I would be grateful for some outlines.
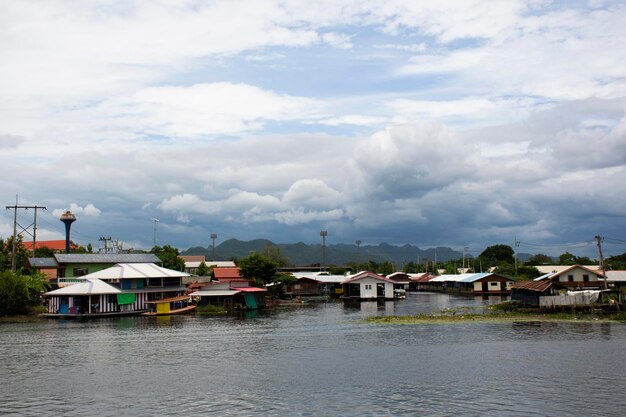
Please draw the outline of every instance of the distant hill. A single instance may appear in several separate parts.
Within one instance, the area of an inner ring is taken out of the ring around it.
[[[418,262],[422,263],[426,260],[443,262],[454,259],[459,259],[463,256],[461,252],[455,251],[447,247],[424,249],[408,244],[401,246],[397,246],[385,243],[377,245],[362,245],[358,248],[351,244],[334,244],[326,246],[326,265],[344,265],[350,262],[365,262],[369,260],[376,262],[383,262],[388,261],[399,267],[409,262]],[[228,260],[234,258],[242,258],[247,256],[252,252],[261,252],[268,246],[273,246],[279,249],[281,254],[288,259],[290,264],[299,266],[319,264],[322,262],[322,244],[316,244],[308,245],[301,242],[290,244],[275,244],[269,240],[261,239],[249,241],[242,241],[235,239],[230,239],[216,246],[215,251],[215,257],[219,260]],[[193,247],[181,252],[182,255],[204,255],[208,260],[212,259],[212,246],[203,247]]]

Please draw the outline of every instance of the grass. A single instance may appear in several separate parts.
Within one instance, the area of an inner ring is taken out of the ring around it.
[[[222,315],[227,314],[227,312],[224,308],[220,306],[210,305],[206,305],[204,306],[199,306],[194,310],[195,314],[206,315]]]
[[[370,323],[393,324],[430,324],[428,323],[442,324],[476,322],[519,322],[542,321],[569,321],[586,322],[607,321],[626,322],[626,312],[622,312],[610,314],[597,315],[578,312],[571,313],[565,312],[560,312],[548,313],[508,310],[498,308],[483,314],[461,312],[452,310],[446,310],[439,312],[428,314],[421,314],[409,316],[375,316],[367,318],[366,321]]]

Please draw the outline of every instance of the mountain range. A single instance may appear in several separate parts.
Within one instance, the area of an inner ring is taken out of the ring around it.
[[[242,241],[235,239],[228,239],[215,247],[215,260],[239,259],[247,256],[252,252],[264,253],[269,246],[277,249],[283,257],[287,258],[289,265],[296,266],[314,265],[324,263],[328,265],[345,265],[350,262],[362,262],[373,261],[379,263],[387,261],[399,267],[409,262],[423,263],[427,260],[431,261],[445,262],[451,260],[462,259],[463,253],[447,247],[442,247],[423,249],[413,245],[407,244],[400,246],[383,243],[376,245],[363,245],[357,246],[353,244],[333,244],[325,246],[325,262],[323,262],[324,252],[322,244],[306,244],[302,242],[290,244],[277,244],[265,239],[260,239],[249,241]],[[181,255],[204,255],[208,261],[213,259],[213,249],[210,245],[206,247],[192,247],[182,252]]]

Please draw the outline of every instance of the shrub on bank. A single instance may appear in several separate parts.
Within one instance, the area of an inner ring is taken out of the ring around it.
[[[33,313],[33,308],[41,305],[41,296],[48,288],[47,284],[43,275],[39,274],[25,275],[20,272],[14,272],[6,270],[0,272],[0,315],[17,315]]]

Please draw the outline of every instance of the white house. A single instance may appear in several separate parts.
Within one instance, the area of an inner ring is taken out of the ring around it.
[[[390,299],[394,299],[394,281],[387,278],[368,271],[364,271],[348,277],[342,283],[344,299],[360,299],[365,300]]]

